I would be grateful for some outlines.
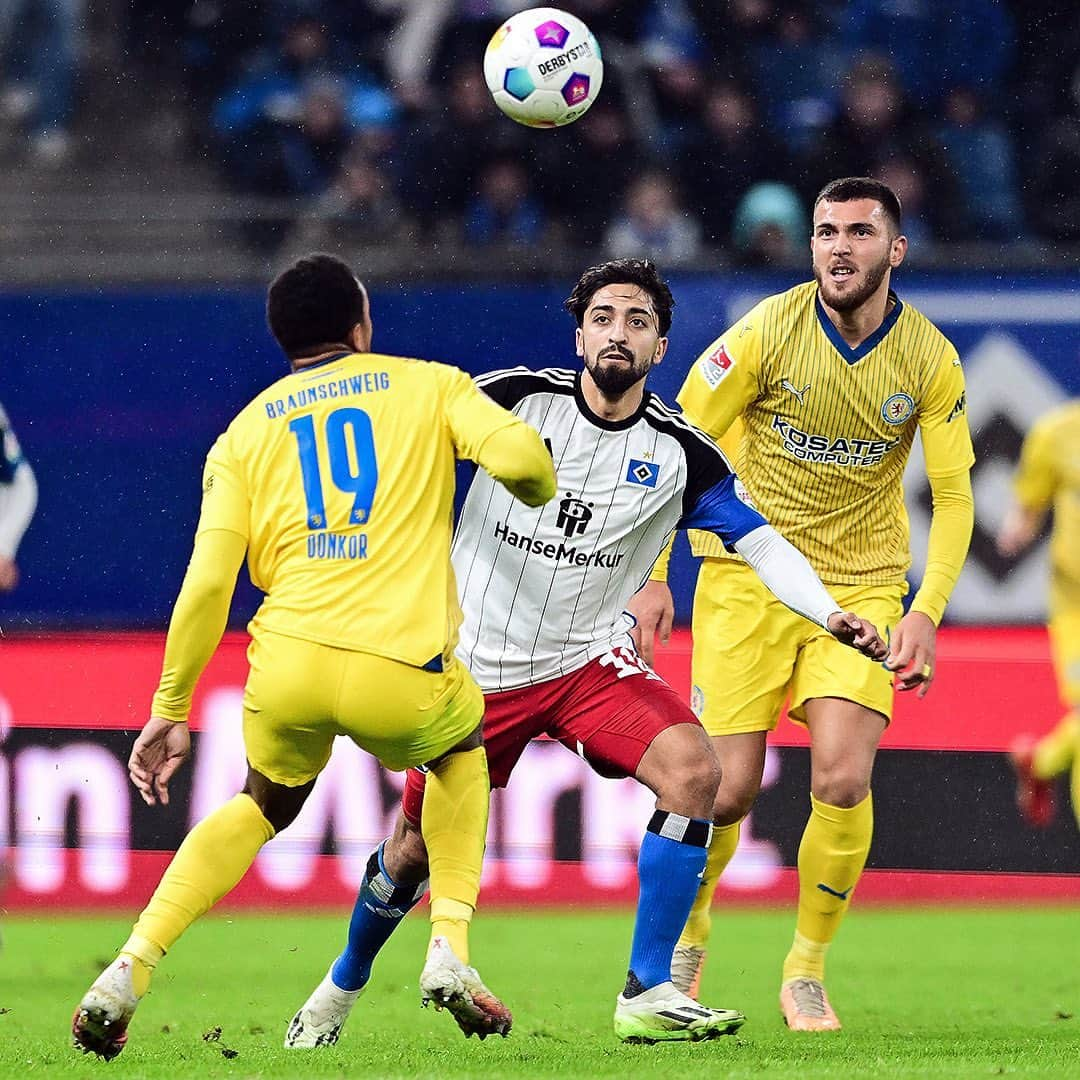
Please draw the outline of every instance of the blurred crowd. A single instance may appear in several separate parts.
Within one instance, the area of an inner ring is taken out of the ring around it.
[[[588,23],[605,48],[605,80],[600,99],[580,121],[558,132],[523,129],[497,113],[484,84],[480,60],[498,20],[530,3],[484,0],[134,0],[125,7],[126,48],[160,78],[173,80],[183,101],[192,152],[210,157],[228,189],[294,209],[254,221],[246,239],[267,248],[299,230],[314,241],[322,231],[346,229],[375,244],[406,237],[484,247],[569,242],[615,254],[649,251],[666,265],[692,262],[716,246],[749,264],[784,263],[804,255],[809,202],[826,179],[869,173],[900,193],[915,256],[945,242],[1068,244],[1080,238],[1080,7],[1041,0],[558,0]],[[74,25],[80,15],[77,0],[10,0],[0,6],[5,103],[21,108],[37,153],[61,158],[73,103]]]

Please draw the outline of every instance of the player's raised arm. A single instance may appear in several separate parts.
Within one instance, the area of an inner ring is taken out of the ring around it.
[[[479,390],[466,374],[456,369],[447,368],[450,385],[446,397],[446,414],[459,456],[476,462],[520,500],[530,506],[539,506],[551,499],[556,491],[556,475],[551,455],[538,433],[530,426]]]

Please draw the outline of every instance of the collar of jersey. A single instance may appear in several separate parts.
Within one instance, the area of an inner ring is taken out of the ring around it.
[[[819,292],[815,298],[815,308],[819,322],[826,336],[839,354],[850,365],[856,363],[874,349],[890,331],[898,319],[903,309],[902,303],[893,291],[889,290],[888,295],[895,303],[877,330],[857,346],[851,348],[826,314]]]
[[[580,371],[576,373],[574,384],[574,395],[579,411],[587,421],[599,428],[610,431],[619,431],[628,429],[638,422],[644,414],[651,396],[649,390],[645,390],[639,407],[633,414],[619,421],[608,421],[596,415],[589,406],[585,398],[581,387],[582,375]]]
[[[314,363],[304,365],[300,368],[296,369],[295,373],[299,374],[307,372],[335,362],[351,355],[356,355],[353,351],[348,350],[342,352],[336,353]]]

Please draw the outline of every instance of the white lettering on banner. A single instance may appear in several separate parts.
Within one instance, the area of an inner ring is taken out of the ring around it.
[[[92,892],[107,893],[123,887],[128,877],[130,833],[130,799],[126,772],[114,755],[102,747],[76,741],[56,750],[39,747],[26,748],[15,758],[15,866],[19,885],[31,892],[48,893],[62,886],[65,872],[64,837],[69,802],[76,803],[75,828],[79,844],[80,879]]]
[[[503,799],[504,816],[501,833],[505,875],[507,882],[521,888],[535,888],[548,884],[553,876],[555,802],[561,794],[579,788],[590,771],[586,764],[556,742],[530,744],[514,772]]]
[[[582,804],[582,850],[585,878],[599,889],[620,889],[636,876],[637,853],[648,821],[654,809],[655,797],[649,789],[632,778],[617,780],[604,779],[590,770],[583,779]]]

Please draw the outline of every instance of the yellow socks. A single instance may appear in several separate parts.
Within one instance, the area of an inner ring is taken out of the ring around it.
[[[188,927],[239,882],[264,844],[274,836],[274,830],[250,796],[241,793],[212,813],[191,831],[180,846],[121,952],[134,958],[133,977],[136,993],[142,996],[149,984],[150,976],[157,963]]]
[[[734,855],[737,848],[741,821],[728,825],[715,825],[704,873],[688,919],[678,944],[703,949],[708,942],[711,928],[711,907],[717,884],[724,870]]]
[[[452,754],[430,769],[427,778],[421,820],[421,828],[429,859],[432,936],[445,936],[458,957],[464,964],[469,962],[468,929],[478,896],[488,820],[490,789],[486,753],[482,747],[474,750]]]
[[[1050,780],[1071,768],[1080,756],[1077,752],[1080,741],[1080,718],[1075,711],[1071,711],[1062,718],[1052,731],[1038,741],[1034,749],[1032,760],[1032,771],[1039,779]]]
[[[865,863],[871,841],[873,825],[872,798],[870,794],[853,808],[840,808],[820,802],[811,795],[812,810],[799,848],[798,863],[800,890],[797,924],[793,945],[783,965],[783,982],[798,977],[824,978],[825,950],[834,937]]]

